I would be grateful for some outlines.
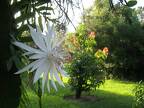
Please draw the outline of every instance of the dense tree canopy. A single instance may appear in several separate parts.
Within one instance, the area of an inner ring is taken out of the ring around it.
[[[115,11],[109,11],[107,7],[108,7],[108,3],[107,0],[106,0],[102,5],[100,1],[96,0],[94,6],[85,12],[83,19],[87,27],[88,28],[95,31],[97,35],[96,38],[98,47],[100,48],[104,46],[106,46],[110,49],[109,62],[112,63],[111,73],[119,77],[127,79],[139,79],[137,80],[143,79],[143,70],[142,68],[144,64],[143,63],[144,58],[143,57],[143,51],[144,39],[143,34],[144,32],[141,26],[137,16],[135,10],[130,8],[126,6],[121,6],[120,4],[116,4],[115,7]]]

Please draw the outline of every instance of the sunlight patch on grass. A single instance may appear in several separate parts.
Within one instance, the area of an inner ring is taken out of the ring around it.
[[[129,82],[124,81],[112,80],[106,80],[105,84],[100,87],[99,89],[102,90],[117,94],[128,96],[133,96],[133,90],[136,84]]]

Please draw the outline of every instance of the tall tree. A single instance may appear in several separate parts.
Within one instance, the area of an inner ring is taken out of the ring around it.
[[[7,67],[7,62],[10,58],[11,57],[9,48],[10,46],[10,33],[13,27],[13,19],[11,13],[10,6],[8,0],[1,0],[0,3],[0,14],[1,12],[0,21],[0,40],[0,47],[1,51],[0,56],[0,89],[0,108],[15,108],[19,105],[19,101],[21,93],[20,90],[20,86],[21,82],[20,77],[19,75],[14,75],[14,71],[15,73],[17,70],[15,65],[13,64],[12,68],[9,71]]]

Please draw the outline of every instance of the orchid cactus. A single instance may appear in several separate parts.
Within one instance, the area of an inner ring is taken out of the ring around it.
[[[64,77],[69,75],[63,70],[64,66],[63,64],[67,55],[64,50],[62,46],[62,44],[65,39],[65,33],[58,33],[62,35],[62,36],[57,35],[57,34],[55,31],[54,25],[52,25],[48,24],[48,29],[42,32],[39,26],[37,26],[37,29],[32,28],[34,27],[29,26],[31,36],[34,43],[33,47],[32,47],[21,42],[15,41],[13,44],[20,48],[24,50],[25,52],[24,54],[29,57],[29,58],[32,62],[28,65],[26,66],[22,69],[17,72],[16,73],[16,74],[20,74],[29,70],[31,72],[35,72],[33,80],[33,83],[35,83],[40,79],[42,79],[42,91],[44,94],[45,85],[47,85],[47,88],[50,93],[50,88],[51,84],[52,86],[56,91],[57,89],[57,85],[56,87],[55,81],[57,81],[60,85],[64,86],[64,84],[61,78],[62,75]]]

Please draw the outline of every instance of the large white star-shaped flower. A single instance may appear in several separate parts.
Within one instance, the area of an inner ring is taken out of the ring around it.
[[[30,26],[29,25],[31,35],[36,47],[37,48],[32,47],[20,42],[14,42],[14,46],[15,45],[21,48],[26,51],[25,55],[27,55],[32,61],[31,63],[22,69],[15,73],[18,74],[30,70],[31,72],[35,72],[34,78],[33,81],[34,83],[40,79],[41,77],[42,79],[42,91],[44,94],[44,89],[46,84],[47,86],[48,91],[50,91],[50,83],[57,91],[57,88],[55,82],[56,80],[60,85],[64,86],[61,76],[65,77],[66,76],[67,76],[66,72],[63,69],[63,63],[65,59],[66,55],[62,47],[62,44],[65,38],[65,36],[60,36],[56,35],[55,30],[53,24],[52,26],[48,25],[48,30],[44,32],[41,31],[37,25],[37,31]]]

